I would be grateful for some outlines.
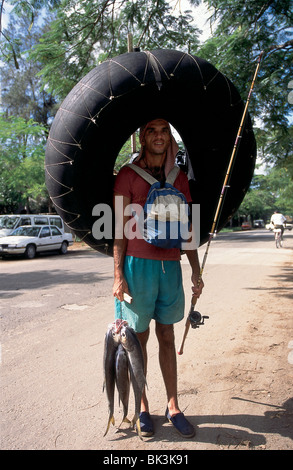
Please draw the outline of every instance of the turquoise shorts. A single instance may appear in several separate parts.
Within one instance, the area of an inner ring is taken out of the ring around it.
[[[128,284],[129,290],[133,300],[129,303],[125,301],[121,302],[115,298],[115,319],[122,319],[127,321],[129,325],[138,333],[142,333],[148,329],[151,320],[153,319],[162,324],[173,324],[182,320],[184,316],[185,301],[182,280],[182,274],[180,261],[163,261],[126,256],[124,263],[124,275]]]

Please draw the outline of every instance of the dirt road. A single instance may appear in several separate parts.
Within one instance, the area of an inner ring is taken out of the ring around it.
[[[148,395],[155,426],[155,435],[141,441],[133,430],[124,425],[117,433],[115,427],[111,427],[107,436],[103,437],[107,420],[106,398],[102,391],[102,361],[104,336],[107,326],[113,319],[112,278],[113,260],[88,250],[61,256],[41,257],[31,261],[23,260],[0,261],[1,316],[2,328],[1,401],[2,418],[1,431],[1,449],[76,450],[130,451],[139,450],[156,451],[219,450],[282,450],[293,449],[293,414],[292,391],[293,360],[292,283],[293,234],[286,232],[285,248],[278,250],[274,248],[271,234],[264,231],[253,231],[220,236],[212,242],[204,274],[205,290],[197,306],[198,310],[210,318],[198,329],[189,331],[183,356],[178,356],[179,396],[181,409],[196,427],[196,435],[192,440],[181,438],[165,419],[166,397],[158,363],[158,349],[153,327],[149,344]],[[182,264],[187,302],[186,313],[189,309],[190,273],[187,261],[183,257]],[[177,345],[181,342],[184,326],[182,321],[175,329]],[[116,425],[120,423],[123,411],[116,400],[115,405]],[[132,416],[133,402],[131,397],[129,415]],[[199,249],[201,260],[205,247]]]

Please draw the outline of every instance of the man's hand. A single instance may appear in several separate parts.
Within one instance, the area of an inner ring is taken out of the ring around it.
[[[128,285],[124,277],[114,278],[113,292],[114,298],[115,296],[118,300],[123,301],[124,299],[123,294],[125,293],[129,295],[130,296],[131,295],[128,288]]]
[[[191,280],[193,284],[192,289],[193,295],[197,298],[199,298],[202,292],[204,285],[204,283],[202,279],[201,278],[199,285],[198,282],[198,275],[197,277],[194,273],[191,278]]]
[[[197,250],[186,250],[185,252],[188,258],[190,265],[192,269],[192,273],[191,280],[193,285],[192,288],[193,296],[197,298],[201,295],[203,287],[204,287],[204,283],[202,279],[200,279],[200,284],[198,281],[200,277],[200,266],[199,261],[198,254]]]

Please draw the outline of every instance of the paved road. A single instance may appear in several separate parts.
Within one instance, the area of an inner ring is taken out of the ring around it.
[[[141,442],[132,430],[116,433],[112,426],[105,439],[103,434],[107,419],[106,399],[102,391],[102,370],[103,339],[107,324],[113,320],[112,279],[113,259],[89,250],[74,250],[65,255],[44,255],[33,260],[15,259],[0,261],[0,307],[2,338],[2,389],[1,398],[3,411],[2,438],[1,447],[8,449],[148,449],[164,450],[238,448],[292,449],[292,406],[291,402],[292,368],[288,360],[289,345],[293,338],[291,310],[292,304],[292,265],[293,233],[286,232],[285,247],[279,251],[274,248],[273,234],[263,230],[219,235],[211,244],[204,275],[205,291],[197,306],[201,312],[211,317],[201,329],[190,331],[183,356],[178,359],[180,400],[185,411],[198,427],[196,440],[184,441],[164,421],[165,396],[157,360],[157,344],[153,333],[149,345],[149,394],[157,432],[152,440]],[[183,257],[182,264],[187,300],[190,292],[190,274],[187,261]],[[176,325],[176,338],[181,339],[184,325]],[[201,260],[206,246],[199,249]],[[117,423],[121,411],[117,405]]]
[[[94,306],[97,301],[111,298],[113,277],[113,259],[88,249],[84,250],[75,250],[69,250],[67,255],[63,256],[51,254],[40,255],[35,260],[27,260],[20,258],[12,258],[0,261],[0,315],[2,312],[2,330],[11,330],[23,322],[35,321],[40,322],[53,317],[59,313],[59,309],[71,311],[85,310],[88,306]],[[277,251],[274,247],[272,233],[264,230],[256,230],[252,231],[220,234],[211,242],[205,270],[208,270],[210,265],[221,263],[239,265],[243,262],[253,264],[277,264],[287,257],[287,253],[285,249]],[[201,260],[206,249],[206,245],[199,249]],[[267,260],[267,249],[271,250],[272,258]],[[293,236],[290,232],[286,232],[286,237],[291,240]],[[257,262],[255,256],[256,249],[258,253]],[[111,315],[109,311],[109,320],[111,320]],[[183,264],[187,262],[184,258]]]
[[[82,310],[91,302],[111,295],[113,279],[113,260],[107,256],[103,256],[91,250],[69,250],[65,256],[48,254],[39,256],[32,260],[18,259],[12,258],[0,261],[0,279],[1,311],[5,311],[2,320],[3,327],[13,328],[22,321],[26,322],[34,319],[41,321],[49,317],[54,317],[61,309]]]
[[[113,276],[113,261],[111,257],[102,255],[90,249],[81,249],[73,248],[64,256],[49,254],[40,255],[35,260],[27,260],[20,258],[0,259],[0,290],[1,308],[6,312],[2,320],[12,328],[14,314],[21,315],[22,310],[29,308],[24,316],[28,319],[34,316],[34,309],[38,310],[37,316],[52,314],[58,307],[74,309],[74,304],[82,309],[82,304],[86,305],[91,297],[97,298],[111,296]],[[285,231],[285,238],[284,249],[275,250],[272,233],[265,230],[254,230],[252,231],[220,234],[211,242],[205,270],[217,261],[217,257],[224,259],[227,264],[241,264],[244,255],[245,263],[268,262],[265,258],[269,250],[272,256],[268,264],[276,265],[287,257],[286,243],[291,243],[293,236],[293,232]],[[207,245],[199,248],[200,258],[202,259]],[[262,252],[264,256],[260,258]]]

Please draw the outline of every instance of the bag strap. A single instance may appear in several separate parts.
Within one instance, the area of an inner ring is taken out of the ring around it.
[[[136,166],[138,165],[133,164],[129,163],[131,164],[124,165],[131,168],[144,179],[151,185],[157,182],[159,181],[157,180],[144,170],[140,167]]]
[[[151,185],[159,181],[157,180],[144,170],[136,165],[131,163],[126,165],[124,165],[131,168]],[[177,177],[180,170],[180,168],[176,166],[174,166],[167,176],[166,182],[172,185],[173,185]]]
[[[169,173],[166,179],[166,182],[172,185],[174,185],[174,183],[177,177],[180,170],[181,169],[177,166],[174,166],[170,172]]]

